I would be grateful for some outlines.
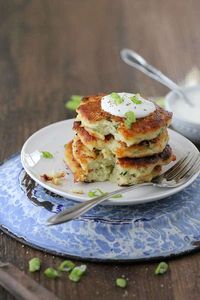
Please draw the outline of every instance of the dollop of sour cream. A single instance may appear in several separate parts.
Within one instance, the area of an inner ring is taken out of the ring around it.
[[[138,94],[127,93],[125,92],[117,93],[117,94],[121,99],[121,101],[115,101],[114,97],[113,97],[112,93],[101,98],[101,109],[105,111],[112,115],[122,117],[126,117],[126,113],[129,112],[134,112],[136,119],[141,118],[143,118],[154,112],[156,108],[154,104],[154,103],[143,98]],[[134,99],[135,97],[136,101],[134,103]]]

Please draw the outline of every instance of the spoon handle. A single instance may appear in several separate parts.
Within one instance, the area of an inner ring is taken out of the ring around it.
[[[180,87],[174,82],[165,75],[160,71],[148,63],[147,62],[144,58],[137,53],[129,49],[123,49],[120,54],[123,61],[129,65],[132,66],[141,71],[150,77],[158,81],[172,90],[180,90]]]
[[[137,53],[132,50],[128,49],[123,49],[120,54],[123,61],[129,65],[136,68],[155,80],[166,86],[171,90],[172,90],[177,93],[180,97],[184,99],[189,106],[193,106],[192,102],[190,100],[181,88],[174,82],[160,71],[148,63],[147,62],[144,58]]]

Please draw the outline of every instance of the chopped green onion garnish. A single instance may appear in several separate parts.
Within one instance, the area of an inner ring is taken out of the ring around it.
[[[72,95],[68,102],[66,102],[65,107],[71,110],[76,110],[80,104],[83,97],[79,95]]]
[[[89,191],[88,194],[88,196],[92,198],[92,197],[96,197],[97,195],[96,196],[96,191]]]
[[[124,121],[126,127],[129,129],[131,129],[132,123],[136,122],[136,120],[135,113],[132,111],[130,111],[126,113],[125,116],[126,117],[125,122]]]
[[[54,157],[53,156],[50,152],[46,151],[41,151],[43,157],[46,158],[50,159]]]
[[[29,262],[29,272],[34,272],[40,270],[41,264],[41,263],[40,259],[35,257],[36,258],[32,258]]]
[[[118,93],[114,92],[113,93],[112,91],[111,96],[113,99],[115,103],[115,104],[119,105],[119,104],[123,103],[123,99],[122,98]]]
[[[122,194],[118,194],[113,196],[111,197],[113,198],[122,198]]]
[[[76,267],[71,271],[71,273],[69,275],[69,279],[74,282],[78,282],[84,274],[86,271],[87,266],[85,265],[81,265]]]
[[[59,275],[58,271],[51,267],[47,268],[44,272],[44,273],[48,278],[52,278],[53,279],[59,277]]]
[[[140,104],[143,102],[139,99],[137,98],[140,97],[140,94],[136,94],[130,98],[132,102],[134,102],[136,104]]]
[[[103,192],[101,189],[97,188],[97,189],[89,191],[88,194],[88,196],[92,198],[94,197],[106,195],[108,194],[107,192]],[[118,194],[111,197],[112,198],[121,198],[122,196],[122,194]]]
[[[66,260],[62,262],[59,267],[58,270],[62,272],[68,272],[72,270],[75,266],[75,265],[72,261],[68,260]]]
[[[89,191],[88,194],[88,196],[92,198],[93,197],[102,196],[100,195],[104,195],[108,194],[104,192],[98,188],[97,189]]]
[[[168,270],[168,264],[165,262],[160,262],[155,271],[155,273],[156,275],[163,274]]]
[[[126,279],[122,278],[117,278],[116,281],[116,286],[120,287],[121,288],[125,288],[127,286],[127,282]]]

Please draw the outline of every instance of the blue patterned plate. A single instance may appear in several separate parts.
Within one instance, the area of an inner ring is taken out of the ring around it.
[[[132,206],[98,206],[80,218],[64,224],[52,227],[46,226],[46,220],[53,214],[60,211],[65,208],[74,205],[74,201],[53,194],[34,182],[26,173],[23,169],[21,164],[19,155],[15,155],[9,160],[0,166],[0,216],[1,228],[8,233],[25,243],[39,249],[55,254],[88,260],[107,261],[131,261],[164,258],[175,255],[178,255],[198,249],[200,245],[200,176],[191,185],[182,191],[163,200]]]

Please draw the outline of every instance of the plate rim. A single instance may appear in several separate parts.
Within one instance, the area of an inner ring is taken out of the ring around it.
[[[44,130],[45,130],[56,125],[60,125],[61,123],[72,122],[76,119],[72,118],[71,119],[63,120],[55,122],[41,128],[28,137],[28,138],[23,145],[20,154],[21,162],[23,167],[29,176],[38,184],[44,188],[56,194],[65,198],[68,198],[77,202],[84,202],[90,199],[89,197],[86,199],[80,198],[78,195],[74,194],[67,193],[51,186],[40,180],[32,173],[26,165],[24,158],[25,151],[26,147],[31,140],[37,135]],[[163,193],[162,195],[157,195],[151,196],[147,196],[143,199],[132,202],[125,200],[119,200],[112,199],[108,200],[104,203],[100,204],[103,205],[117,205],[115,206],[134,205],[141,204],[161,200],[165,198],[175,194],[182,190],[188,186],[198,177],[199,173],[198,171],[191,179],[184,184],[178,187],[168,189],[168,190],[167,194]],[[170,128],[168,128],[169,132],[172,132],[184,139],[188,143],[193,147],[195,151],[199,152],[199,151],[195,145],[188,139],[184,136],[174,130]],[[119,194],[120,192],[120,187],[119,189]]]
[[[0,230],[5,234],[16,240],[16,241],[21,243],[27,246],[40,251],[63,258],[64,257],[78,261],[80,260],[83,261],[88,262],[107,263],[111,265],[117,263],[127,265],[133,262],[137,263],[144,262],[158,262],[164,259],[165,260],[178,259],[189,254],[195,253],[199,252],[200,248],[200,246],[198,245],[191,246],[191,247],[176,253],[170,254],[166,253],[166,255],[155,256],[149,257],[133,258],[127,259],[129,258],[122,259],[124,258],[94,258],[89,256],[87,257],[83,257],[79,255],[72,255],[68,253],[64,253],[59,251],[53,250],[51,250],[45,247],[37,245],[32,242],[27,238],[20,236],[15,233],[11,232],[6,226],[2,225],[0,225]]]

